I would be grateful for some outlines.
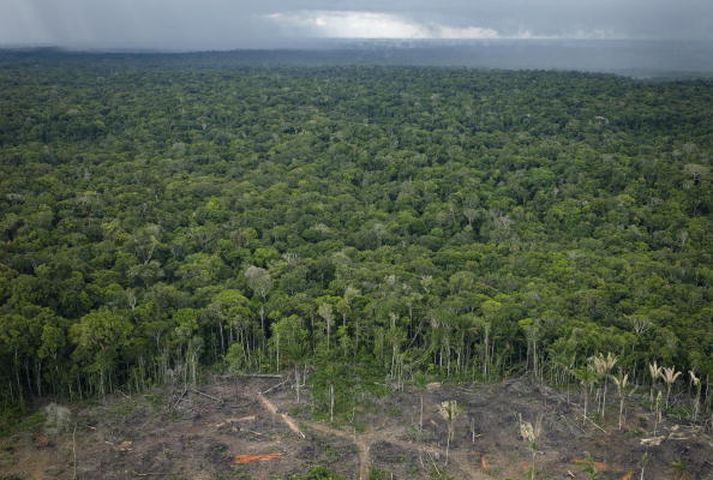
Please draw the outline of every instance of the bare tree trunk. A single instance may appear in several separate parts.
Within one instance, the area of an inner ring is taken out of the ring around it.
[[[76,443],[76,433],[77,427],[76,423],[75,423],[72,435],[72,442],[73,464],[73,480],[77,480],[77,466]]]
[[[622,430],[623,421],[624,405],[624,398],[623,395],[620,399],[619,412],[618,426],[619,430]]]
[[[447,437],[446,454],[445,466],[446,465],[448,465],[449,457],[449,451],[450,447],[451,435],[450,429],[449,429]]]
[[[532,456],[531,475],[531,480],[535,480],[536,470],[535,471],[536,454],[536,450],[533,446],[532,451]]]
[[[330,383],[329,391],[330,389],[330,423],[333,423],[334,419],[334,406],[335,402],[334,393],[334,385]]]
[[[584,423],[586,424],[588,409],[588,403],[589,397],[588,386],[584,385],[586,386],[583,388],[584,402],[583,415],[584,419]]]
[[[225,345],[223,324],[222,321],[218,321],[219,332],[221,351],[221,353],[225,353]]]

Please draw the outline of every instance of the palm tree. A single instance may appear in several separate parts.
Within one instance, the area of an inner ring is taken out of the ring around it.
[[[699,413],[700,407],[700,402],[702,386],[701,378],[696,376],[692,370],[689,370],[689,374],[691,382],[696,389],[696,394],[693,412],[693,420],[696,421]]]
[[[616,364],[618,359],[618,357],[610,352],[608,352],[606,357],[600,353],[596,356],[592,358],[592,363],[595,371],[599,378],[603,380],[603,391],[600,412],[602,419],[604,418],[606,403],[606,398],[608,386],[608,377]]]
[[[454,426],[456,418],[460,415],[461,409],[455,399],[442,402],[439,406],[439,414],[446,420],[448,427],[448,434],[446,452],[446,466],[448,463],[450,443],[454,433]]]
[[[326,324],[327,344],[327,353],[330,349],[330,337],[332,325],[332,321],[334,320],[334,316],[333,312],[332,305],[327,303],[320,303],[317,312],[320,317],[325,320]]]
[[[636,389],[636,387],[627,392],[627,388],[629,384],[629,378],[628,373],[624,374],[621,370],[618,376],[611,376],[617,388],[618,393],[620,402],[619,404],[619,408],[618,427],[620,431],[622,429],[624,413],[624,402],[626,398],[632,394]]]
[[[680,375],[683,373],[675,370],[675,367],[664,367],[662,377],[667,386],[667,390],[665,404],[667,408],[669,406],[669,402],[672,386]]]
[[[650,398],[651,405],[653,410],[654,399],[655,399],[654,393],[656,389],[657,380],[662,376],[662,369],[655,360],[654,363],[648,365],[650,375],[651,379]]]
[[[535,480],[535,464],[537,449],[537,442],[542,432],[542,415],[538,416],[534,425],[528,421],[523,421],[519,413],[518,416],[520,427],[520,434],[523,441],[527,442],[532,454],[532,460],[530,480]]]
[[[424,406],[423,397],[424,390],[427,384],[427,376],[421,372],[417,372],[414,376],[414,380],[419,392],[420,402],[419,425],[419,434],[422,433],[423,427],[423,410]]]
[[[654,404],[654,411],[655,415],[654,422],[654,429],[653,434],[656,435],[658,426],[662,419],[661,410],[662,399],[662,395],[660,391],[657,394]]]
[[[597,377],[592,365],[586,365],[585,367],[578,368],[573,371],[575,377],[580,383],[582,389],[583,399],[583,413],[584,421],[586,424],[588,410],[589,396],[592,386],[596,381]]]

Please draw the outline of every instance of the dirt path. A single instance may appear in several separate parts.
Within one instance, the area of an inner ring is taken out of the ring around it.
[[[357,449],[359,467],[358,480],[368,480],[371,468],[370,451],[372,444],[382,442],[391,444],[407,450],[414,450],[432,455],[445,455],[445,449],[429,445],[415,443],[403,440],[390,433],[373,431],[359,434],[342,430],[317,422],[305,420],[300,423],[314,431],[348,440],[354,443]],[[452,452],[449,453],[451,462],[466,476],[462,477],[473,480],[487,480],[487,476],[480,472],[469,463],[466,452]],[[261,393],[257,393],[257,398],[262,407],[272,414],[280,417],[290,430],[302,437],[306,438],[304,434],[299,427],[296,420],[287,414],[281,413],[275,404]]]
[[[286,425],[290,430],[302,438],[306,438],[304,434],[300,429],[296,422],[287,414],[279,413],[277,406],[271,401],[265,397],[262,393],[258,393],[257,398],[259,402],[263,407],[273,415],[278,416]]]
[[[309,428],[318,432],[352,441],[357,448],[359,464],[359,480],[368,480],[370,469],[371,464],[369,454],[371,445],[375,440],[368,434],[361,434],[351,433],[328,426],[317,422],[307,421],[301,422]]]

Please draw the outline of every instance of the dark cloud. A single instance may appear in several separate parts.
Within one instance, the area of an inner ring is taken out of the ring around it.
[[[609,37],[713,40],[713,0],[703,0],[387,0],[68,0],[0,0],[0,45],[45,44],[100,48],[117,47],[184,49],[296,46],[295,39],[307,41],[322,36],[346,36],[383,30],[386,36],[395,36],[401,32],[417,37],[492,37],[494,31],[497,36],[566,37]]]

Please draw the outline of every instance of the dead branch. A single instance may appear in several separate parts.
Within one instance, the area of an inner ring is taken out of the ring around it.
[[[228,405],[228,407],[233,409],[240,410],[251,406],[258,402],[254,399],[249,401],[248,401],[241,404],[233,405]]]
[[[185,387],[182,393],[179,395],[172,408],[172,410],[175,410],[178,406],[186,394],[189,388]]]
[[[439,470],[437,465],[432,456],[429,452],[426,452],[435,470],[437,475],[439,476],[441,475],[440,470]]]
[[[608,432],[588,417],[583,415],[584,414],[579,414],[581,417],[588,421],[595,427],[602,432],[606,434],[608,434]]]
[[[200,391],[196,389],[191,389],[192,392],[197,394],[215,401],[222,404],[224,402],[223,399],[216,397]]]
[[[264,395],[266,394],[285,385],[288,381],[287,379],[265,390],[260,393]]]

